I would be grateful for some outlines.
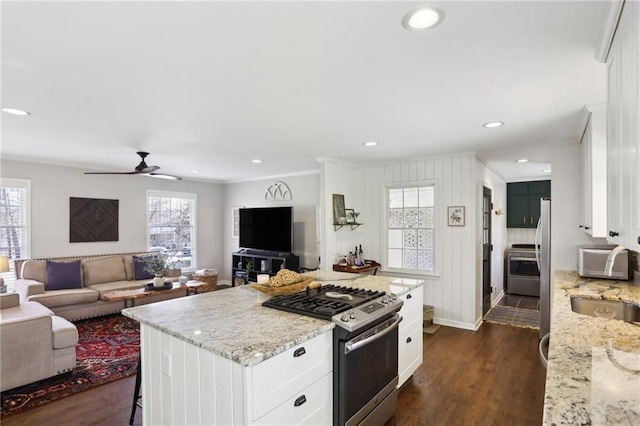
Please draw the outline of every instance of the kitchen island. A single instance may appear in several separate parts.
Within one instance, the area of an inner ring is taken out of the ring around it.
[[[268,296],[248,286],[242,286],[124,310],[123,314],[141,323],[141,336],[143,385],[143,419],[145,424],[200,424],[217,425],[268,424],[294,424],[305,421],[315,424],[331,424],[332,402],[332,322],[276,310],[261,306]],[[414,298],[422,304],[422,281],[369,276],[365,277],[330,272],[325,275],[316,271],[314,276],[319,281],[330,279],[336,284],[384,291],[405,297],[418,290],[421,296]]]
[[[640,425],[640,322],[631,323],[613,319],[593,317],[572,312],[570,300],[572,296],[628,302],[640,306],[640,287],[629,282],[583,278],[574,272],[556,271],[554,278],[554,289],[552,305],[551,328],[545,396],[543,424],[548,425],[566,424],[621,425]]]

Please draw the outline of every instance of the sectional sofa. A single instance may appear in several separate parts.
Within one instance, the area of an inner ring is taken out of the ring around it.
[[[141,279],[142,269],[140,261],[137,257],[146,253],[126,253],[109,255],[22,260],[16,262],[17,279],[15,283],[15,290],[19,295],[20,303],[37,302],[51,310],[55,315],[71,321],[80,319],[117,313],[123,308],[123,301],[107,301],[102,299],[102,295],[106,292],[141,288],[151,280],[147,277]],[[135,304],[147,304],[183,296],[182,292],[148,296],[137,300]],[[72,281],[71,285],[65,285]],[[78,272],[80,277],[78,282]]]
[[[76,363],[76,354],[75,347],[78,342],[78,332],[75,325],[61,317],[55,316],[51,310],[36,302],[30,302],[20,303],[17,293],[0,294],[0,392],[73,370]]]

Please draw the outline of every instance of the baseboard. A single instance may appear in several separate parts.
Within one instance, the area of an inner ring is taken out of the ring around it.
[[[463,329],[475,331],[479,328],[479,324],[468,323],[466,322],[456,321],[440,318],[434,318],[433,321],[434,323],[447,326]]]

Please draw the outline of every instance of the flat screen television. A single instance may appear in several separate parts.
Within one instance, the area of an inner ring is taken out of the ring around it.
[[[274,252],[291,252],[293,243],[293,207],[266,207],[264,208],[241,208],[239,211],[239,247],[247,249],[251,249]]]

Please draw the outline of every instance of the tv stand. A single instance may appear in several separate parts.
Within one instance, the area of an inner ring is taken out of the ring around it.
[[[280,269],[287,269],[298,272],[299,266],[299,257],[291,253],[268,252],[264,251],[243,249],[237,252],[232,253],[232,285],[241,284],[245,284],[249,281],[257,281],[256,274],[267,274],[270,276],[275,276]],[[251,269],[247,268],[250,262]]]

